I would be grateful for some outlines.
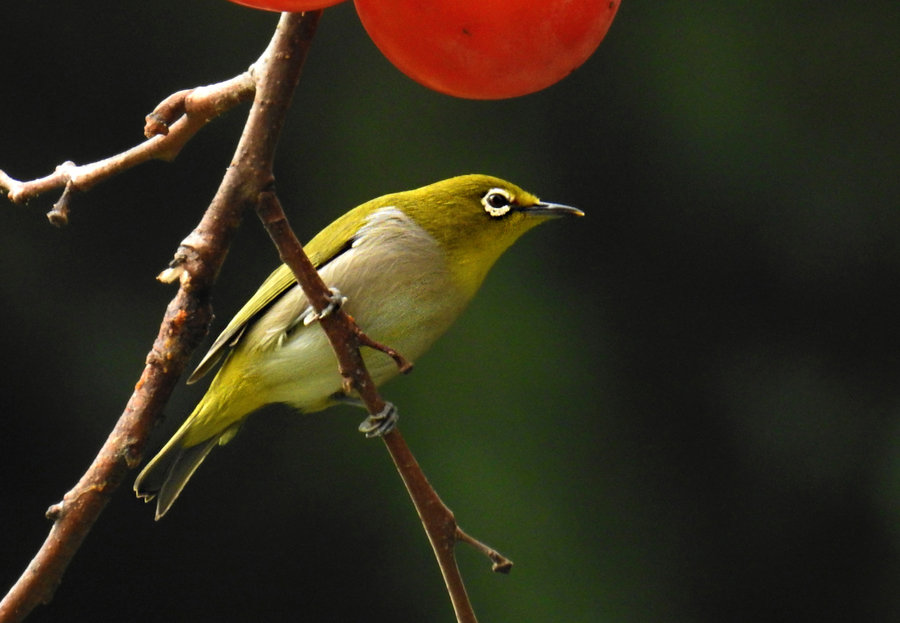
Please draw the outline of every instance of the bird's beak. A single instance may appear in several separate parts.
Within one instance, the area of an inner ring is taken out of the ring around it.
[[[576,208],[566,205],[542,202],[529,206],[520,208],[520,211],[530,215],[554,217],[566,217],[575,216],[580,217],[585,215],[584,212]]]

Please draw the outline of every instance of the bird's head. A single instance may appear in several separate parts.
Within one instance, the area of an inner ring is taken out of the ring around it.
[[[471,174],[451,178],[391,197],[393,203],[429,233],[439,243],[446,253],[448,264],[462,287],[474,293],[491,267],[504,251],[529,229],[552,218],[563,216],[583,216],[584,212],[572,207],[540,201],[536,196],[511,183],[496,177],[478,174]]]

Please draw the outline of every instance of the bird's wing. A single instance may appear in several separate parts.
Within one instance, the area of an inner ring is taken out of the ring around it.
[[[236,345],[247,327],[280,297],[297,284],[292,272],[287,265],[282,264],[273,271],[247,303],[241,308],[218,337],[195,370],[187,380],[188,384],[194,383],[207,374],[221,359],[229,347]],[[346,218],[348,214],[334,222],[319,234],[304,248],[315,268],[320,269],[326,264],[352,247],[354,233],[357,228],[351,226],[351,220]]]

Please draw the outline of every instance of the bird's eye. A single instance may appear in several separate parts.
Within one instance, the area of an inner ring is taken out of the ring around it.
[[[493,217],[501,217],[509,212],[513,203],[513,196],[507,191],[500,188],[493,188],[486,193],[482,199],[482,204],[489,215]]]
[[[498,192],[495,192],[487,195],[487,201],[493,208],[498,209],[503,207],[509,204],[508,198],[504,195]]]

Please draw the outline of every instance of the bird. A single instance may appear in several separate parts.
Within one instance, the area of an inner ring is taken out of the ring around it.
[[[411,361],[419,357],[447,330],[473,298],[496,260],[526,231],[554,217],[584,216],[578,208],[540,201],[538,197],[505,180],[484,174],[469,174],[450,178],[412,190],[384,195],[360,205],[334,220],[303,248],[332,293],[332,305],[341,305],[371,339],[390,346]],[[306,414],[355,398],[345,392],[333,350],[313,310],[290,269],[284,264],[276,268],[222,331],[187,381],[192,384],[220,365],[204,396],[173,436],[140,472],[133,485],[136,495],[148,502],[156,498],[156,520],[167,513],[192,475],[214,447],[229,442],[249,415],[269,403],[284,403]],[[395,361],[382,352],[367,349],[362,357],[376,386],[399,374]],[[381,427],[359,426],[370,436],[388,433],[396,418],[391,416]]]

